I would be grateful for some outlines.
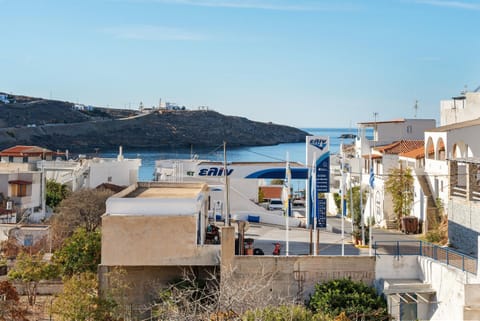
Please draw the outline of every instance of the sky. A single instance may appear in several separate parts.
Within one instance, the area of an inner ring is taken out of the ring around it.
[[[137,109],[141,101],[146,106],[158,105],[160,99],[193,109],[204,106],[223,114],[303,128],[312,127],[356,127],[358,122],[374,120],[374,113],[378,113],[377,120],[389,120],[399,118],[439,118],[441,100],[449,99],[465,89],[473,91],[480,85],[480,1],[455,0],[178,0],[0,0],[0,92],[55,99],[98,106]]]

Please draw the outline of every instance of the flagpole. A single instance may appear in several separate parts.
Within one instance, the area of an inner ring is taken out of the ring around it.
[[[317,243],[316,236],[317,230],[316,232],[317,226],[317,199],[318,195],[316,191],[316,152],[314,152],[311,173],[312,177],[311,182],[311,187],[312,191],[311,195],[313,195],[312,200],[313,222],[313,244],[314,242],[313,251],[313,256],[317,256]]]
[[[285,223],[286,229],[286,256],[289,256],[289,226],[290,206],[290,182],[291,178],[289,160],[289,154],[287,150],[286,159],[286,176],[285,174],[287,193],[287,203],[286,216],[285,214],[286,219]]]
[[[344,164],[343,143],[343,139],[342,139],[340,147],[341,151],[341,236],[342,242],[341,251],[341,255],[344,256],[345,249],[344,242],[344,225],[345,225],[344,221],[344,217],[345,207],[344,202],[345,198],[344,193],[345,186],[344,169]]]
[[[369,238],[369,255],[372,256],[372,225],[373,217],[372,212],[373,214],[374,188],[374,170],[372,156],[372,149],[371,146],[369,149],[370,151],[369,155],[371,164],[370,179],[370,189],[371,193],[370,198],[370,207]],[[374,131],[373,144],[373,148],[375,148],[376,144],[377,127],[376,120],[378,114],[379,113],[375,112],[373,113],[374,117]]]

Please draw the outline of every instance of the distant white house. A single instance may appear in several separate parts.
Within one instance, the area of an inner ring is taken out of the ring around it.
[[[78,104],[74,104],[72,108],[72,109],[82,111],[91,111],[95,108],[93,106],[89,105]]]
[[[48,216],[44,198],[45,180],[52,179],[59,183],[67,185],[73,191],[83,188],[95,188],[104,183],[122,186],[130,186],[138,181],[138,171],[141,164],[141,159],[124,159],[121,146],[117,158],[101,158],[70,160],[64,160],[64,157],[68,158],[68,153],[54,152],[50,150],[36,146],[14,146],[0,152],[0,223],[16,223],[17,217],[33,222],[38,222]]]
[[[96,157],[91,159],[65,160],[38,161],[36,167],[44,171],[47,179],[52,179],[59,183],[67,185],[73,191],[83,188],[95,188],[104,183],[108,183],[120,186],[129,186],[138,182],[138,172],[141,165],[141,159],[125,159],[123,156],[123,150],[120,146],[117,158],[100,158]]]
[[[11,103],[10,102],[8,98],[8,95],[4,94],[0,94],[0,102],[4,103],[5,104]]]

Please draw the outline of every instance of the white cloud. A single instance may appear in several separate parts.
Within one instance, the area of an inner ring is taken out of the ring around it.
[[[480,10],[480,4],[478,4],[462,1],[453,1],[433,0],[417,0],[416,2],[418,3],[442,7],[447,7],[459,9],[474,10]]]
[[[227,8],[250,9],[272,10],[283,11],[318,11],[351,10],[355,7],[350,4],[341,4],[337,3],[321,4],[317,1],[311,0],[129,0],[136,2],[154,2],[166,4],[185,5],[193,6],[214,7]]]
[[[132,25],[130,26],[121,26],[105,28],[104,27],[103,32],[119,39],[153,41],[193,41],[206,40],[205,36],[198,33],[195,33],[180,29],[166,27],[147,25]]]

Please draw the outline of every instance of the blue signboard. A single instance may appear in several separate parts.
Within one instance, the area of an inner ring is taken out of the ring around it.
[[[327,200],[324,198],[317,199],[317,227],[320,228],[325,228],[327,224],[326,220],[327,214]]]
[[[307,154],[306,156],[307,164],[311,164],[311,168],[309,184],[308,184],[310,196],[307,203],[308,209],[308,224],[312,227],[314,223],[318,227],[326,227],[327,209],[327,204],[326,199],[318,199],[318,195],[321,193],[330,193],[330,165],[329,142],[329,137],[313,136],[307,136],[306,139]]]
[[[317,161],[316,165],[316,193],[328,193],[330,190],[330,159],[329,152],[325,152]]]

